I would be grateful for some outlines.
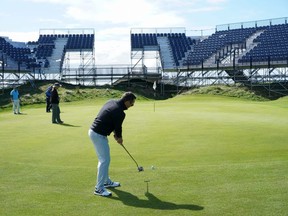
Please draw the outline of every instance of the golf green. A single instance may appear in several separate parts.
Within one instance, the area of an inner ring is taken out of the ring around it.
[[[51,113],[45,113],[45,106],[22,106],[23,115],[13,115],[11,110],[0,111],[0,142],[1,156],[0,160],[1,190],[0,214],[9,216],[18,215],[108,215],[181,215],[262,215],[288,215],[288,177],[288,102],[286,98],[268,102],[256,102],[227,97],[199,95],[182,95],[171,99],[159,101],[136,101],[135,106],[126,111],[126,118],[123,124],[123,134],[124,144],[131,154],[144,169],[144,172],[138,172],[136,165],[126,152],[110,137],[111,160],[110,175],[112,180],[121,182],[121,187],[111,190],[113,195],[110,199],[93,195],[96,178],[97,160],[93,146],[87,134],[89,127],[105,100],[101,99],[60,104],[63,125],[51,124]]]

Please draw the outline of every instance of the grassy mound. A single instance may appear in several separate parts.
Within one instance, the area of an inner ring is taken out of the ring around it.
[[[254,101],[267,101],[268,99],[258,95],[254,92],[250,90],[246,87],[244,87],[237,85],[232,86],[216,85],[212,85],[214,86],[209,86],[198,88],[186,92],[183,94],[199,94],[218,95],[232,97],[238,97],[236,98],[246,99]]]
[[[152,98],[148,90],[146,96],[145,93],[142,89],[113,87],[109,86],[110,87],[95,87],[77,86],[63,83],[61,88],[58,90],[61,102],[69,102],[86,100],[90,100],[102,98],[120,98],[124,91],[133,91],[137,96],[137,100],[148,100]],[[30,84],[26,84],[18,87],[21,99],[21,105],[43,104],[46,103],[46,99],[45,92],[48,87],[55,82],[38,81],[33,88]],[[13,89],[6,89],[3,95],[1,95],[0,108],[3,109],[13,106],[10,99],[10,91]]]
[[[160,93],[155,93],[152,87],[142,86],[137,86],[132,83],[131,87],[116,86],[112,87],[111,86],[95,87],[77,86],[63,83],[61,88],[58,90],[60,96],[61,102],[69,102],[87,100],[87,99],[91,100],[101,98],[118,98],[122,95],[124,91],[130,91],[134,92],[137,96],[139,100],[147,100],[154,99],[152,100],[166,99],[172,96],[170,95],[160,95]],[[195,88],[181,94],[185,95],[196,94],[217,95],[222,96],[233,97],[255,101],[265,101],[270,100],[256,93],[245,87],[238,85],[229,86],[219,85],[214,85],[205,87]],[[38,81],[33,88],[29,83],[19,87],[19,91],[21,96],[21,106],[26,105],[45,104],[45,91],[53,82],[42,81]],[[0,110],[13,106],[10,100],[10,91],[13,89],[8,89],[1,95],[0,106]]]

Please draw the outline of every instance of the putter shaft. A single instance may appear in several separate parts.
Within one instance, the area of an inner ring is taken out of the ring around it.
[[[125,150],[135,163],[137,165],[137,169],[139,167],[137,162],[136,161],[125,147],[123,144],[122,146]]]

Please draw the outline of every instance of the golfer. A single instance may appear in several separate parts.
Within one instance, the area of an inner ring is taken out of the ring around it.
[[[110,196],[113,194],[109,191],[105,188],[117,187],[121,186],[119,182],[114,182],[110,179],[109,174],[110,154],[110,150],[107,136],[114,132],[114,137],[117,142],[121,145],[123,144],[122,131],[122,124],[126,115],[124,111],[133,106],[135,101],[136,97],[132,92],[127,92],[122,95],[121,99],[117,100],[110,100],[102,107],[97,116],[94,120],[88,132],[88,134],[95,148],[98,159],[98,165],[97,180],[94,193],[95,195],[104,196]]]

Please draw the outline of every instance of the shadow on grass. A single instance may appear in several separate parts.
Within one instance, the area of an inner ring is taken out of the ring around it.
[[[130,193],[113,188],[111,188],[111,192],[112,191],[119,197],[113,197],[113,195],[110,199],[118,200],[122,202],[123,202],[124,205],[136,207],[145,208],[156,209],[167,210],[171,210],[184,209],[196,211],[202,210],[205,208],[204,207],[192,204],[177,204],[160,200],[155,196],[152,193],[146,192],[145,195],[148,199],[149,200],[142,200]]]
[[[74,125],[66,123],[61,123],[63,124],[56,124],[58,125],[70,127],[82,127],[80,126]]]
[[[22,113],[13,114],[16,115],[27,115],[27,113],[26,113],[20,112]]]

